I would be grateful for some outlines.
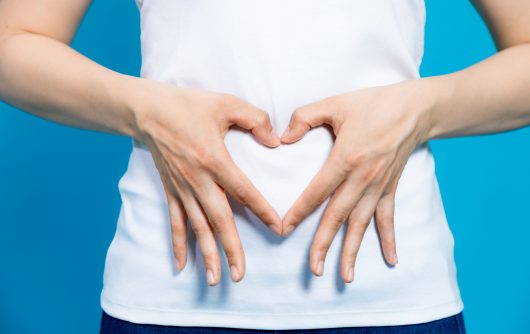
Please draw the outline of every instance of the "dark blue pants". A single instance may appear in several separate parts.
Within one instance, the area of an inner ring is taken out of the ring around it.
[[[463,315],[462,312],[452,316],[437,320],[425,323],[408,325],[388,326],[366,327],[351,327],[295,330],[272,330],[244,329],[217,327],[190,327],[168,326],[150,325],[136,324],[114,318],[103,312],[101,324],[101,329],[100,334],[219,334],[311,334],[417,334],[466,334]]]

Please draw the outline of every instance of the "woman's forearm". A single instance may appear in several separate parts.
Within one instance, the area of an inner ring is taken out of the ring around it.
[[[66,44],[46,36],[30,33],[17,33],[0,39],[0,98],[10,104],[40,117],[74,127],[125,135],[134,136],[136,129],[136,119],[133,102],[137,97],[130,94],[132,85],[137,85],[141,79],[117,73],[98,64],[79,53]]]
[[[459,71],[445,75],[423,78],[426,90],[430,96],[435,96],[434,101],[429,111],[430,126],[427,139],[474,135],[500,132],[523,127],[530,124],[530,44],[521,44],[503,50],[488,58],[478,63]]]

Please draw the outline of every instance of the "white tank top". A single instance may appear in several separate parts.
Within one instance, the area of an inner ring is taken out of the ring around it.
[[[131,322],[181,326],[205,326],[268,329],[294,329],[412,324],[443,318],[461,312],[463,305],[457,283],[453,252],[454,240],[447,223],[435,173],[433,156],[428,144],[418,146],[409,158],[398,185],[395,203],[395,229],[399,262],[394,268],[385,265],[373,219],[362,242],[356,264],[354,282],[347,284],[340,278],[340,255],[343,233],[338,233],[329,250],[323,277],[314,277],[309,270],[308,252],[321,215],[329,198],[287,238],[276,236],[245,207],[231,200],[237,226],[246,256],[246,275],[240,283],[232,283],[222,249],[222,281],[216,286],[207,286],[201,254],[192,231],[188,228],[188,264],[181,273],[174,270],[167,202],[160,178],[149,151],[134,139],[128,167],[118,185],[122,200],[116,233],[107,254],[101,305],[108,314]],[[294,108],[331,96],[369,86],[383,85],[418,77],[423,51],[425,7],[421,0],[136,0],[141,14],[142,76],[183,87],[234,94],[268,112],[277,134],[284,132]],[[324,126],[311,130],[300,142],[271,149],[259,144],[247,131],[228,131],[225,142],[233,159],[282,217],[324,163],[333,143],[332,135]]]

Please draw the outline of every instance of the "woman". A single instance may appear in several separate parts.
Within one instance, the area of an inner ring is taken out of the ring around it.
[[[484,61],[452,74],[420,79],[418,71],[423,52],[424,1],[420,0],[330,1],[232,0],[222,1],[138,0],[142,32],[142,70],[140,79],[117,73],[97,64],[68,47],[90,1],[40,0],[5,0],[0,3],[0,95],[3,100],[36,115],[71,126],[131,136],[133,143],[128,169],[119,182],[122,204],[116,234],[108,252],[101,301],[103,311],[101,333],[157,333],[307,329],[315,332],[390,333],[465,333],[462,310],[453,257],[453,239],[444,214],[428,139],[498,132],[530,125],[530,65],[530,5],[520,1],[478,0],[474,2],[489,25],[500,52]]]

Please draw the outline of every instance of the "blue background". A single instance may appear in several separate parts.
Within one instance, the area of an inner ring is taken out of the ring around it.
[[[106,251],[114,234],[120,202],[117,184],[126,167],[131,144],[128,138],[62,126],[25,113],[0,102],[0,333],[97,333],[100,317],[99,297]],[[465,305],[465,319],[470,333],[523,333],[530,313],[530,272],[528,252],[530,185],[530,127],[501,134],[431,141],[436,160],[437,172],[448,219],[454,235],[458,277]],[[427,0],[427,20],[424,62],[421,69],[423,76],[437,75],[462,69],[493,54],[495,49],[485,25],[468,1],[443,1]],[[73,43],[73,47],[92,59],[116,71],[137,75],[141,64],[139,38],[139,16],[134,0],[95,1],[84,20]]]

